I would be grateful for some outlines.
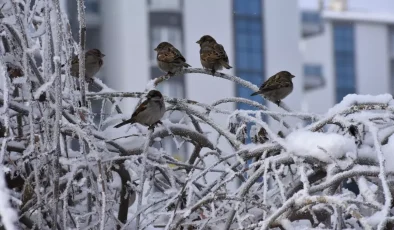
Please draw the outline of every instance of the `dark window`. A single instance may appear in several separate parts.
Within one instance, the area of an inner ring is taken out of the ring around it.
[[[147,1],[149,11],[149,40],[150,38],[149,46],[150,62],[151,66],[150,70],[151,78],[156,78],[165,74],[158,68],[156,59],[157,53],[154,49],[161,42],[169,42],[177,48],[185,56],[183,48],[183,23],[182,6],[183,8],[182,0],[151,0]],[[185,78],[182,76],[178,76],[170,79],[158,85],[157,88],[162,94],[169,97],[184,98],[186,93],[185,90]],[[158,148],[163,148],[167,153],[180,160],[183,161],[187,158],[188,153],[186,145],[182,145],[179,149],[173,138],[165,138],[159,143],[157,142],[153,145]],[[180,122],[184,115],[181,111],[172,111],[168,118],[173,122],[176,123]]]
[[[321,23],[321,19],[320,12],[318,11],[303,11],[301,14],[301,18],[303,23],[308,23],[319,24]]]
[[[233,0],[235,33],[235,64],[236,68],[235,71],[237,76],[259,86],[264,82],[264,66],[263,33],[262,0]],[[257,101],[263,104],[264,102],[260,96],[251,97],[250,94],[253,93],[251,90],[240,85],[236,85],[236,92],[237,96]],[[252,110],[257,108],[244,104],[237,104],[238,109]]]
[[[180,10],[182,6],[181,0],[150,0],[148,1],[151,8],[151,9],[156,10]]]
[[[319,64],[304,64],[303,69],[305,77],[306,76],[317,76],[321,77],[322,75],[322,66]]]
[[[99,4],[98,0],[86,0],[85,2],[86,12],[89,13],[99,13]]]
[[[389,63],[390,67],[391,85],[391,91],[393,94],[394,90],[394,26],[390,26],[389,29],[389,55],[390,61]]]
[[[336,102],[339,102],[348,94],[356,93],[356,77],[355,68],[354,33],[354,29],[353,24],[349,23],[345,24],[339,23],[334,23],[333,27],[334,49],[335,65],[336,87]]]
[[[149,0],[148,5],[151,11],[149,15],[150,27],[149,25],[150,35],[150,44],[149,49],[151,64],[151,75],[153,79],[164,74],[157,66],[156,57],[157,53],[154,50],[160,42],[169,42],[173,45],[185,55],[183,49],[183,36],[182,11],[178,12],[170,12],[167,10],[178,8],[176,9],[181,9],[183,5],[181,0]],[[184,77],[178,77],[162,83],[157,88],[166,96],[182,98],[185,96],[184,87],[185,84]],[[169,19],[175,19],[173,20],[167,20]]]
[[[159,43],[165,41],[170,43],[176,47],[182,53],[183,49],[182,34],[182,28],[178,26],[166,26],[160,25],[162,26],[154,26],[150,28],[151,32],[151,40],[150,38],[151,44],[150,51],[151,55],[151,59],[156,66],[156,56],[157,54],[155,50],[154,52],[154,48],[156,48]]]
[[[261,0],[246,0],[248,1],[242,0],[234,0],[233,4],[234,6],[234,12],[235,14],[252,15],[261,15],[261,11],[262,9],[261,4]]]

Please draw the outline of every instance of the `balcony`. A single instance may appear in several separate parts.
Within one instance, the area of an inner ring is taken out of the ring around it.
[[[321,15],[319,11],[303,11],[301,14],[302,25],[301,27],[302,31],[302,35],[304,38],[312,36],[317,35],[323,32],[324,28],[323,25],[323,21]]]
[[[182,7],[182,5],[181,0],[150,0],[149,3],[149,9],[152,11],[181,11]]]
[[[325,80],[323,76],[322,66],[319,64],[314,64],[306,63],[308,64],[304,64],[304,90],[307,91],[313,90],[324,87],[325,85]]]

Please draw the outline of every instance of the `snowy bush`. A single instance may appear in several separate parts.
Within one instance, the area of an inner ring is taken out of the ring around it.
[[[393,218],[394,130],[394,103],[391,95],[370,96],[350,95],[324,115],[294,112],[282,103],[283,112],[270,111],[264,105],[242,98],[227,98],[207,104],[179,98],[165,98],[168,112],[162,124],[152,132],[139,125],[115,130],[112,126],[122,118],[127,118],[130,114],[123,114],[118,105],[120,98],[144,98],[147,91],[169,79],[166,75],[152,80],[143,92],[114,92],[97,79],[92,83],[100,92],[89,92],[87,83],[69,74],[70,59],[75,53],[83,60],[85,46],[84,9],[82,0],[78,1],[80,25],[80,41],[76,44],[71,36],[67,19],[61,12],[58,0],[7,1],[0,12],[2,48],[0,68],[2,82],[0,102],[2,106],[0,121],[1,148],[0,153],[0,213],[3,229],[148,229],[152,227],[170,229],[268,229],[272,228],[291,229],[295,227],[303,229],[392,229]],[[182,146],[190,146],[190,153],[184,161],[176,159],[163,143],[165,139],[173,141],[180,151],[185,151]],[[215,76],[257,91],[258,87],[237,77],[217,72]],[[219,107],[225,103],[245,103],[257,109],[252,111],[230,111]],[[176,75],[189,73],[189,78],[196,74],[212,74],[201,69],[190,68]],[[174,111],[179,111],[183,117],[177,124],[166,118]],[[91,103],[97,99],[102,108],[98,117],[93,113]],[[264,116],[270,116],[276,121],[269,126]],[[231,147],[224,149],[218,143],[224,141]],[[288,118],[298,119],[299,123],[289,122]],[[218,115],[227,119],[225,125]]]

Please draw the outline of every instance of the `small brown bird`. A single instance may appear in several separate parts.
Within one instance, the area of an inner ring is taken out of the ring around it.
[[[103,64],[103,59],[102,59],[105,55],[98,49],[92,49],[85,52],[85,77],[87,81],[93,81],[93,78],[95,74],[99,71]],[[72,60],[71,65],[70,71],[72,76],[77,77],[79,77],[79,60],[78,56],[74,56]],[[64,66],[63,64],[62,67]]]
[[[267,99],[275,103],[279,106],[280,102],[286,97],[293,91],[293,85],[292,80],[295,76],[290,73],[291,72],[285,71],[281,71],[276,74],[272,76],[266,81],[265,81],[259,89],[259,91],[252,94],[250,95],[253,96],[258,95],[258,94],[262,95]]]
[[[186,68],[191,67],[187,62],[186,64],[186,60],[183,56],[180,51],[171,44],[167,42],[162,42],[153,50],[157,51],[157,59],[158,67],[164,72],[171,76],[172,75],[180,71],[184,67]]]
[[[229,65],[229,60],[225,50],[224,51],[224,47],[220,44],[218,44],[214,38],[208,35],[203,35],[197,43],[200,44],[200,59],[202,66],[206,69],[207,69],[211,70],[212,74],[213,75],[214,75],[216,71],[224,69],[222,68],[230,69],[233,67]]]
[[[9,76],[11,79],[20,77],[24,76],[24,74],[21,68],[14,65],[10,63],[7,63],[7,71],[9,75]]]
[[[160,91],[154,90],[150,90],[145,101],[139,105],[132,115],[130,119],[124,121],[113,127],[118,128],[127,124],[139,123],[146,126],[149,126],[149,129],[154,129],[154,126],[161,123],[160,119],[162,118],[166,110],[164,100],[162,95]]]

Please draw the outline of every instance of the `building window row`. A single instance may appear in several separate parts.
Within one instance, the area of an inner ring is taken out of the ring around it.
[[[334,23],[333,26],[334,53],[335,76],[336,87],[336,103],[340,102],[345,95],[356,93],[356,81],[355,58],[354,27],[352,23]]]
[[[392,26],[389,26],[389,63],[390,67],[391,85],[391,92],[394,93],[394,25],[390,25]]]
[[[237,76],[254,84],[261,85],[264,80],[264,51],[263,28],[262,5],[262,0],[250,0],[246,1],[242,0],[233,0],[235,47],[235,62],[236,66],[235,71]],[[242,86],[238,85],[236,87],[236,94],[237,96],[264,103],[263,99],[260,97],[250,97],[251,90]],[[255,108],[245,104],[238,104],[236,108],[240,109],[251,110]]]

